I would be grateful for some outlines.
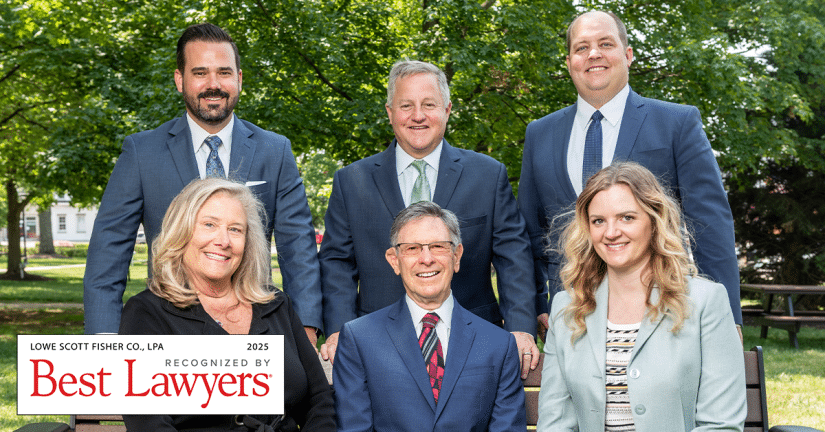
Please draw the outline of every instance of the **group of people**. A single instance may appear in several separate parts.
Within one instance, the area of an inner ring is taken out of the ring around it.
[[[719,170],[696,108],[643,98],[627,84],[633,56],[624,25],[615,14],[592,10],[577,17],[567,29],[567,66],[578,94],[577,103],[533,122],[527,127],[518,199],[514,197],[504,165],[488,156],[451,146],[443,137],[452,107],[446,74],[430,63],[406,60],[396,63],[389,74],[386,109],[395,137],[386,150],[336,171],[325,221],[326,232],[318,252],[303,185],[287,138],[237,118],[233,112],[242,88],[239,50],[227,33],[211,23],[189,26],[178,41],[175,83],[184,100],[187,113],[156,128],[127,137],[103,197],[90,244],[84,286],[86,333],[157,334],[279,334],[285,336],[285,415],[189,416],[125,416],[128,430],[419,431],[513,431],[527,428],[521,379],[539,364],[536,336],[545,338],[538,430],[742,430],[746,408],[737,268],[732,219]],[[142,222],[150,245],[149,289],[121,304],[136,231]],[[275,235],[283,289],[272,287],[268,244]],[[333,363],[334,392],[327,382],[318,356]],[[319,332],[327,336],[318,353],[314,348]],[[492,287],[491,267],[496,270],[497,290]]]

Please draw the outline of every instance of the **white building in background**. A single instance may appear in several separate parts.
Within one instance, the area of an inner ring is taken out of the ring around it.
[[[64,241],[75,243],[88,243],[91,237],[93,227],[98,210],[97,206],[79,208],[72,206],[70,196],[55,196],[55,201],[51,208],[51,221],[53,240],[57,242]],[[28,205],[24,213],[25,218],[20,218],[26,228],[26,242],[39,242],[40,236],[39,215],[37,206]],[[8,230],[4,227],[0,232],[0,240],[8,241]],[[143,228],[141,224],[139,235],[143,233]],[[20,229],[20,239],[22,242],[22,229]]]

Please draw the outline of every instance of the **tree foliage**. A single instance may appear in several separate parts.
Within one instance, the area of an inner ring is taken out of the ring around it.
[[[630,85],[644,96],[699,106],[721,167],[734,191],[771,191],[765,178],[776,175],[775,167],[798,166],[814,175],[825,170],[821,127],[825,6],[818,0],[682,0],[668,3],[525,0],[423,0],[409,3],[396,0],[157,0],[153,2],[102,0],[93,3],[76,0],[26,2],[19,0],[1,7],[0,89],[6,90],[1,120],[22,106],[32,111],[12,125],[0,124],[0,176],[6,185],[12,177],[15,191],[7,190],[9,205],[21,202],[17,189],[39,195],[58,189],[69,192],[81,204],[99,199],[124,135],[156,126],[184,111],[172,80],[176,40],[186,25],[209,20],[227,29],[241,50],[244,87],[237,111],[239,116],[290,138],[302,165],[316,222],[323,213],[331,160],[347,164],[383,150],[394,138],[384,108],[387,76],[393,62],[406,57],[432,62],[445,70],[451,85],[453,109],[445,137],[454,145],[486,153],[503,162],[517,188],[525,126],[531,121],[576,101],[576,93],[565,68],[565,29],[574,16],[587,9],[609,9],[619,14],[627,25],[634,52]],[[749,243],[743,230],[738,233],[743,246]]]

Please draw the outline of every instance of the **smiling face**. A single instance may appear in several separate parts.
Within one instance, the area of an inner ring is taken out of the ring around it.
[[[228,124],[234,108],[237,103],[241,89],[242,73],[236,66],[234,51],[231,44],[226,42],[217,42],[193,41],[186,44],[184,48],[185,58],[184,70],[175,70],[175,80],[177,88],[183,95],[187,111],[194,120],[209,133],[216,133]]]
[[[207,289],[207,292],[220,292],[231,286],[231,278],[240,265],[244,252],[247,227],[247,219],[242,204],[236,199],[219,192],[208,199],[197,213],[191,239],[184,248],[183,265],[188,277],[190,286],[197,290]]]
[[[623,184],[616,184],[598,193],[594,196],[588,207],[588,223],[591,240],[597,254],[606,264],[609,272],[619,275],[637,272],[641,275],[648,266],[651,254],[652,224],[650,216],[644,211],[635,198],[628,186]]]
[[[579,94],[587,102],[598,109],[613,98],[628,83],[629,67],[633,60],[632,48],[623,46],[616,23],[612,17],[602,12],[593,12],[581,16],[574,22],[570,39],[570,51],[566,59],[567,68]]]
[[[405,152],[417,159],[421,159],[431,153],[442,141],[451,109],[451,103],[445,106],[434,75],[423,73],[403,77],[396,80],[395,89],[392,104],[386,106],[388,116],[398,143]]]
[[[432,310],[438,307],[449,297],[451,280],[454,273],[458,271],[460,259],[463,252],[463,246],[459,244],[454,250],[450,250],[444,254],[433,254],[427,246],[416,256],[408,256],[400,255],[400,251],[393,246],[386,251],[386,257],[396,274],[401,276],[407,295],[417,304],[426,310]],[[428,244],[434,242],[451,240],[450,233],[443,221],[436,217],[426,216],[408,222],[398,233],[398,243],[415,243]]]

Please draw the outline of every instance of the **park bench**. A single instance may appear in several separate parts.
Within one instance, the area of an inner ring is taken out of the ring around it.
[[[767,407],[764,363],[762,348],[758,346],[744,353],[746,377],[747,407],[747,415],[745,423],[744,432],[824,432],[817,429],[801,426],[775,426],[769,428]],[[14,432],[122,432],[126,431],[120,416],[79,416],[70,417],[70,424],[60,423],[39,423],[26,425]],[[527,423],[529,430],[535,430],[538,418],[538,401],[544,357],[542,352],[537,368],[529,373],[523,381],[524,386]],[[120,422],[115,425],[101,424],[101,422]]]
[[[825,286],[775,285],[753,284],[741,284],[741,290],[760,294],[762,298],[762,307],[760,310],[743,308],[743,314],[752,316],[755,324],[761,326],[760,338],[766,339],[769,327],[773,327],[787,331],[789,335],[789,342],[792,347],[798,349],[799,345],[797,335],[803,325],[825,325],[825,312],[817,311],[799,311],[795,309],[794,302],[799,296],[808,295],[825,295]],[[776,296],[781,297],[785,310],[780,310],[773,309],[773,301]]]

